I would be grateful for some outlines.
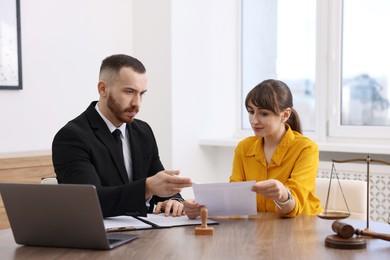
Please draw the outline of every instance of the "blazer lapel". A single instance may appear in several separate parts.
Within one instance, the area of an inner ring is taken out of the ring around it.
[[[95,130],[95,134],[100,141],[106,146],[110,153],[112,160],[116,167],[123,182],[124,183],[129,183],[128,175],[125,167],[123,163],[116,159],[120,156],[119,152],[115,146],[115,140],[104,121],[97,112],[94,107],[97,104],[94,101],[87,110],[87,114],[90,120],[91,127]]]
[[[139,138],[137,138],[137,133],[132,129],[131,124],[128,124],[127,131],[128,129],[130,139],[130,143],[132,159],[132,169],[133,181],[138,180],[142,178],[145,178],[147,176],[144,176],[143,171],[142,159],[141,146],[139,142]]]

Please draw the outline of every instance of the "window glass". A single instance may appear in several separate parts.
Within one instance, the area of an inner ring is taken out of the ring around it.
[[[315,79],[316,63],[315,59],[316,51],[316,1],[310,0],[277,0],[243,0],[242,9],[242,80],[243,87],[242,100],[242,129],[250,129],[247,113],[244,102],[247,93],[256,85],[266,79],[272,78],[284,81],[290,88],[293,94],[294,102],[294,107],[300,115],[304,131],[315,131]]]
[[[390,1],[386,0],[344,0],[343,13],[342,65],[341,118],[341,125],[368,126],[390,126],[390,110],[389,106],[390,94],[389,84],[390,74],[390,35],[389,31],[390,19]]]

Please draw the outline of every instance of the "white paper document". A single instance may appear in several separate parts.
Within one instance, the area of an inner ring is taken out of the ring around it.
[[[246,182],[216,183],[208,184],[192,184],[196,202],[207,207],[209,216],[226,216],[249,215],[257,215],[256,202],[256,193],[250,190],[255,183],[255,181],[248,181]]]
[[[124,216],[108,217],[104,219],[104,224],[107,232],[116,231],[120,231],[141,229],[162,228],[174,227],[178,226],[201,225],[202,221],[200,218],[194,219],[189,219],[186,215],[174,217],[172,216],[165,216],[165,214],[147,214],[147,217],[143,217],[139,216],[135,217],[131,216]],[[211,220],[207,219],[207,224],[218,224],[218,222]]]
[[[155,227],[169,227],[182,226],[197,225],[201,225],[203,221],[199,218],[195,219],[189,219],[186,215],[173,217],[171,216],[165,216],[165,214],[147,214],[147,217],[136,217],[139,219],[145,222],[150,224]],[[209,219],[206,220],[207,224],[217,224],[217,222]]]
[[[117,231],[128,230],[143,229],[147,229],[152,228],[152,225],[146,223],[133,217],[129,216],[118,216],[114,217],[109,217],[104,219],[104,224],[106,231]]]

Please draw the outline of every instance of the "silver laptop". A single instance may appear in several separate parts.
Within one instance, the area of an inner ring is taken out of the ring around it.
[[[0,192],[7,214],[16,243],[24,245],[33,246],[63,247],[72,248],[105,249],[110,249],[116,247],[132,240],[138,237],[139,235],[118,233],[107,233],[104,226],[103,218],[95,186],[91,185],[57,184],[59,185],[41,184],[30,184],[0,183]]]

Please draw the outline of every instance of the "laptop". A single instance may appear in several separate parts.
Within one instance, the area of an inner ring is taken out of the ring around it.
[[[104,226],[103,217],[95,186],[91,185],[63,184],[42,184],[0,183],[0,192],[13,234],[16,243],[21,245],[93,249],[101,249],[106,250],[111,249],[128,242],[136,239],[139,235],[118,233],[107,233]]]

